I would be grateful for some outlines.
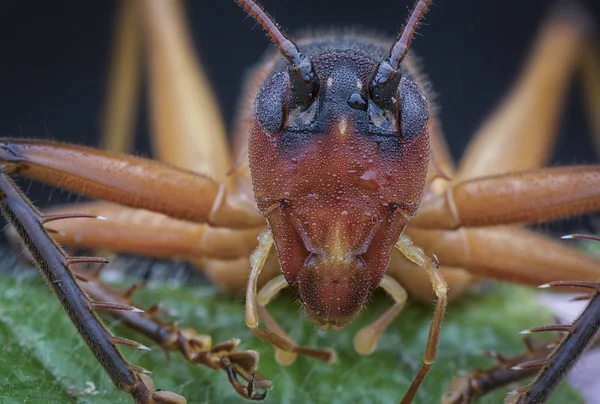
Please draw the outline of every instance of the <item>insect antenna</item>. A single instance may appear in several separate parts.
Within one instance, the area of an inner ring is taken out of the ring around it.
[[[432,0],[420,0],[414,5],[407,23],[402,30],[397,41],[391,49],[388,61],[393,69],[397,70],[407,54],[417,28],[428,9]]]
[[[292,84],[296,89],[298,99],[297,104],[307,108],[314,98],[318,89],[318,81],[312,63],[308,57],[301,52],[296,44],[284,35],[273,18],[269,16],[259,4],[252,0],[237,0],[237,3],[251,16],[259,23],[277,47],[282,55],[291,63],[290,72]]]
[[[431,4],[432,0],[418,0],[413,7],[408,20],[401,32],[397,40],[391,49],[388,58],[384,60],[379,64],[370,86],[371,96],[376,104],[380,107],[383,107],[382,103],[389,102],[392,96],[390,92],[394,92],[399,80],[398,71],[402,62],[406,56],[417,28]]]

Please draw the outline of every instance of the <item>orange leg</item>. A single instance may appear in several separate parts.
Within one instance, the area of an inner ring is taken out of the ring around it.
[[[11,139],[0,139],[0,164],[4,165],[5,173],[14,173],[38,180],[91,197],[103,199],[136,208],[162,213],[174,218],[203,223],[207,222],[216,226],[249,228],[262,225],[265,221],[255,208],[253,202],[228,194],[225,186],[205,176],[182,170],[151,160],[82,147],[51,142]]]
[[[522,74],[505,100],[479,130],[461,162],[457,174],[438,195],[424,200],[417,215],[410,223],[406,232],[429,253],[437,253],[443,266],[463,268],[481,276],[535,285],[562,279],[565,272],[578,279],[594,281],[600,277],[600,262],[560,243],[524,229],[493,227],[487,228],[471,227],[550,220],[597,210],[600,206],[600,166],[543,168],[553,147],[559,115],[569,80],[579,64],[588,39],[590,25],[588,17],[574,6],[567,4],[566,9],[557,10],[543,29]],[[594,65],[588,59],[586,73],[594,70]]]
[[[140,25],[141,13],[140,2],[134,1],[121,0],[117,17],[111,68],[109,79],[106,104],[104,114],[101,148],[115,152],[128,153],[132,151],[134,141],[133,130],[136,119],[136,106],[139,95],[139,90],[141,82],[142,61],[141,42],[141,29]]]
[[[53,222],[48,229],[52,231],[53,238],[62,245],[70,247],[97,249],[120,253],[130,253],[162,258],[177,258],[189,261],[197,268],[207,274],[216,285],[233,295],[242,297],[251,268],[247,257],[256,247],[258,235],[263,228],[249,229],[239,229],[217,228],[202,224],[186,222],[153,212],[125,207],[105,202],[93,202],[52,208],[43,212],[48,215],[59,215],[76,213],[103,217],[107,219],[102,221],[84,218]],[[259,281],[260,287],[280,273],[278,261],[274,257],[266,262]],[[10,228],[8,235],[13,243],[19,243],[18,235]]]
[[[44,213],[50,215],[65,214],[74,212],[104,217],[108,220],[91,222],[88,218],[75,221],[62,221],[53,223],[51,227],[56,233],[53,237],[62,245],[72,247],[80,247],[107,250],[120,253],[132,253],[154,257],[177,258],[193,261],[203,258],[211,258],[225,260],[246,259],[256,246],[256,239],[261,229],[236,230],[183,221],[149,211],[129,208],[105,202],[95,202],[73,205],[68,205],[45,210]]]
[[[542,29],[523,70],[512,89],[497,109],[489,116],[475,135],[461,161],[457,175],[453,180],[456,183],[472,178],[513,172],[534,170],[545,166],[553,150],[562,110],[564,98],[573,74],[578,66],[584,43],[588,39],[592,24],[588,15],[577,8],[575,2],[562,2]]]
[[[406,233],[428,253],[435,253],[445,265],[460,267],[484,277],[536,286],[546,283],[565,279],[565,273],[571,279],[586,281],[597,281],[600,277],[600,261],[578,250],[570,248],[559,241],[526,229],[510,227],[495,227],[491,228],[463,228],[456,231],[407,229]]]
[[[411,225],[421,228],[440,229],[453,229],[463,226],[485,226],[501,224],[522,223],[557,219],[597,211],[600,207],[600,166],[572,166],[568,167],[547,168],[534,171],[478,178],[450,185],[443,196],[424,202]]]
[[[206,175],[228,186],[230,179],[226,175],[231,166],[232,162],[224,125],[207,79],[197,59],[184,16],[183,1],[145,0],[142,4],[149,72],[150,101],[153,139],[155,155],[159,160],[175,166]]]
[[[591,211],[599,208],[600,196],[594,190],[600,189],[600,166],[559,168],[539,170],[546,164],[554,147],[560,113],[568,84],[583,55],[591,24],[588,16],[574,5],[566,5],[555,11],[541,32],[523,72],[504,101],[478,131],[462,159],[457,173],[452,179],[445,193],[439,193],[438,197],[425,200],[411,225],[424,228],[439,229],[548,220]],[[594,69],[594,63],[585,63],[587,73]]]
[[[595,43],[588,41],[584,50],[582,57],[582,69],[583,87],[589,120],[592,131],[597,153],[600,157],[600,53]]]

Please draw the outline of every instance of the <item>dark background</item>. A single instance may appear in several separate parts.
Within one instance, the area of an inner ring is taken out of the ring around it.
[[[0,136],[48,138],[95,145],[100,130],[114,19],[118,2],[105,0],[85,2],[79,0],[41,1],[3,1],[0,22]],[[454,154],[457,158],[480,122],[504,93],[515,76],[544,17],[554,0],[436,0],[412,47],[420,57],[437,93],[445,132]],[[270,45],[264,34],[231,0],[189,0],[189,18],[194,30],[194,38],[228,125],[232,122],[238,93],[244,73]],[[308,27],[332,27],[355,26],[373,29],[394,37],[404,22],[413,0],[307,0],[301,1],[263,0],[265,7],[290,34]],[[589,163],[596,161],[577,83],[570,95],[555,164]],[[48,187],[33,187],[30,193],[39,205],[64,201],[60,193],[50,193]],[[144,104],[139,110],[137,153],[145,153],[148,128]],[[596,22],[600,24],[600,1],[582,1],[592,13]]]

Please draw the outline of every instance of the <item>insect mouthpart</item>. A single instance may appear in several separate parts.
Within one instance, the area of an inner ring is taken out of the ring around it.
[[[297,282],[298,291],[307,317],[319,328],[325,330],[339,331],[343,329],[353,320],[363,307],[371,291],[366,262],[361,255],[351,257],[347,255],[343,257],[331,255],[321,255],[311,254],[307,259],[304,266],[300,271]]]
[[[338,331],[344,329],[361,311],[371,293],[378,285],[387,265],[394,240],[390,235],[388,224],[397,221],[402,215],[391,209],[383,209],[374,216],[359,215],[365,209],[352,209],[349,205],[336,216],[322,205],[317,209],[307,206],[312,198],[305,198],[303,206],[289,206],[280,211],[287,214],[289,232],[284,237],[286,241],[278,240],[278,252],[282,258],[282,269],[288,282],[298,295],[307,318],[320,329]],[[315,226],[311,223],[328,223],[324,226]],[[277,231],[279,226],[272,227]]]

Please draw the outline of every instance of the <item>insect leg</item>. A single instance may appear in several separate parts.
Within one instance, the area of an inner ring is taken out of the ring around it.
[[[534,367],[532,368],[525,367],[521,369],[514,369],[515,367],[528,362],[543,360],[555,349],[557,343],[546,343],[534,345],[530,340],[525,339],[525,344],[528,351],[524,354],[512,357],[505,357],[500,354],[492,352],[487,354],[496,360],[497,365],[485,370],[477,370],[466,376],[458,376],[453,378],[450,382],[447,392],[442,396],[441,404],[468,404],[473,402],[478,398],[494,390],[519,381],[535,374],[538,369]]]
[[[530,385],[516,390],[516,394],[511,396],[506,403],[524,404],[545,402],[567,373],[575,364],[581,355],[592,342],[600,327],[600,294],[596,292],[582,314],[573,324],[568,334],[555,351],[534,369],[543,368]]]
[[[355,350],[362,355],[369,355],[374,351],[381,336],[394,319],[399,315],[404,307],[408,297],[406,290],[393,278],[386,274],[379,285],[390,295],[394,301],[394,305],[387,310],[373,323],[363,328],[355,335],[354,344]]]
[[[184,1],[149,0],[140,2],[147,58],[153,143],[154,154],[160,160],[171,165],[206,175],[229,187],[231,179],[227,173],[232,164],[224,123],[220,114],[217,101],[212,93],[209,82],[198,60],[185,18]]]
[[[95,303],[80,288],[68,266],[78,262],[101,262],[101,259],[86,257],[69,257],[48,234],[42,225],[46,220],[20,191],[4,171],[4,167],[0,163],[0,210],[17,231],[34,259],[41,273],[46,279],[73,323],[96,358],[104,368],[116,386],[132,395],[136,403],[149,403],[160,402],[176,404],[185,403],[185,399],[173,393],[155,391],[149,377],[140,374],[143,370],[130,364],[122,355],[115,345],[123,340],[112,335],[95,314]],[[115,310],[133,310],[130,308],[113,306]],[[131,341],[131,346],[142,347],[141,345]]]
[[[335,353],[329,349],[315,349],[298,345],[288,334],[283,331],[277,322],[266,309],[267,304],[273,300],[281,290],[289,286],[287,282],[281,274],[268,282],[259,292],[257,298],[259,314],[266,326],[270,334],[276,335],[286,341],[286,347],[285,348],[274,345],[275,351],[275,355],[277,362],[283,365],[289,365],[293,363],[298,355],[310,356],[328,362],[334,362],[336,359]]]
[[[600,325],[600,283],[594,282],[563,282],[546,283],[542,288],[559,287],[584,288],[591,292],[588,305],[575,321],[569,325],[535,327],[524,332],[529,333],[549,331],[560,329],[567,334],[549,356],[535,368],[541,370],[531,384],[523,388],[517,389],[505,402],[521,404],[545,402],[567,373],[571,370],[585,350],[598,343],[598,332]],[[568,238],[582,238],[600,241],[597,236],[573,235]]]
[[[429,254],[434,252],[445,265],[462,268],[470,272],[484,277],[536,286],[555,281],[563,280],[566,272],[572,280],[597,281],[600,277],[600,261],[581,251],[567,246],[559,241],[527,229],[511,227],[495,227],[493,228],[462,228],[454,231],[436,230],[424,230],[408,228],[404,231]]]
[[[216,370],[223,370],[227,374],[231,384],[239,395],[245,398],[257,400],[264,398],[264,394],[257,394],[252,392],[253,387],[268,390],[271,386],[271,382],[255,372],[259,361],[259,356],[257,352],[249,350],[236,352],[240,339],[233,339],[212,346],[211,336],[200,334],[192,328],[179,328],[173,323],[164,323],[157,317],[158,305],[142,312],[115,311],[110,314],[118,319],[125,325],[153,340],[167,351],[179,351],[191,364],[200,364]],[[75,270],[74,272],[83,290],[94,299],[116,305],[132,305],[132,295],[141,288],[139,284],[122,291],[111,287],[105,284],[96,276],[90,275],[88,271],[81,271]],[[249,384],[239,383],[238,375],[245,379]]]
[[[584,43],[590,36],[592,24],[590,15],[575,1],[562,1],[553,11],[539,35],[524,69],[510,92],[494,113],[492,113],[477,132],[464,154],[454,182],[463,181],[467,179],[511,172],[537,169],[546,165],[553,150],[565,97],[571,79],[578,66]]]
[[[595,142],[597,155],[600,156],[600,53],[595,43],[589,40],[585,47],[582,57],[582,75],[583,87],[589,120],[593,134],[593,138]]]
[[[103,122],[102,135],[100,146],[102,149],[124,153],[130,153],[133,147],[134,139],[134,127],[136,119],[136,108],[139,97],[142,72],[141,16],[140,1],[120,1],[116,23],[112,57]]]
[[[229,193],[224,184],[215,181],[206,176],[183,170],[152,160],[83,147],[52,142],[14,139],[0,139],[0,163],[4,164],[8,173],[13,172],[91,197],[165,214],[173,218],[231,228],[253,228],[264,224],[264,218],[256,209],[254,202]]]
[[[249,256],[256,246],[256,238],[260,231],[259,229],[242,229],[238,230],[212,227],[205,224],[187,222],[149,211],[129,208],[105,202],[94,202],[60,206],[45,210],[43,214],[52,215],[67,214],[72,211],[103,217],[107,219],[90,225],[89,219],[61,221],[52,224],[52,228],[56,233],[53,237],[63,246],[107,250],[113,252],[138,254],[153,257],[177,258],[195,261],[204,257],[225,260],[232,260]]]
[[[285,353],[276,351],[276,358],[283,364],[289,364],[293,362],[297,354],[309,356],[328,362],[334,362],[336,357],[334,352],[326,349],[320,350],[297,345],[280,327],[267,311],[265,307],[281,290],[288,286],[282,276],[274,278],[264,286],[260,293],[257,293],[258,278],[274,243],[271,231],[267,229],[259,237],[259,245],[250,258],[252,268],[248,282],[246,298],[246,324],[257,337],[271,344]],[[269,329],[265,330],[259,328],[259,312]]]
[[[392,255],[386,274],[392,277],[407,290],[411,298],[415,298],[423,302],[430,302],[436,298],[434,291],[430,288],[430,282],[427,274],[420,270],[418,266],[404,257],[399,251],[395,251]],[[440,271],[449,287],[448,294],[448,300],[451,301],[461,296],[476,283],[481,279],[463,268],[444,265],[440,265]],[[427,248],[425,251],[430,254],[431,249]]]
[[[417,215],[411,222],[412,226],[435,229],[453,229],[463,226],[487,226],[503,224],[523,223],[557,219],[591,212],[600,209],[600,165],[547,168],[531,171],[476,178],[450,185],[442,196],[423,202]]]
[[[436,307],[430,328],[427,345],[423,359],[423,363],[417,375],[402,400],[401,404],[407,404],[412,402],[419,388],[435,359],[443,317],[445,312],[447,301],[447,285],[439,270],[439,263],[434,255],[432,260],[426,256],[422,249],[414,245],[411,239],[407,235],[402,235],[396,244],[396,248],[408,259],[423,268],[426,272],[437,297]]]

